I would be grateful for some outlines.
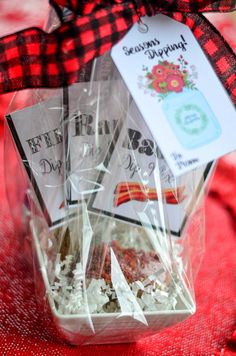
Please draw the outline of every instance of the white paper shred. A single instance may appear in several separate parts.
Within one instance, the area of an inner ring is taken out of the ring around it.
[[[165,270],[162,263],[157,261],[152,261],[142,269],[147,276],[144,280],[137,280],[129,284],[126,280],[115,254],[111,247],[111,279],[112,285],[107,284],[103,278],[97,279],[93,278],[85,283],[85,277],[82,263],[75,263],[73,255],[67,255],[63,261],[60,261],[62,255],[58,254],[54,263],[53,273],[50,277],[50,281],[54,281],[51,285],[51,296],[55,301],[58,311],[63,314],[93,314],[118,312],[120,317],[125,315],[129,315],[147,325],[147,321],[143,313],[148,311],[169,310],[175,310],[179,296],[182,295],[182,289],[177,277],[175,277]],[[183,272],[183,267],[182,256],[183,248],[178,240],[173,240],[173,252],[178,265],[179,272]],[[88,256],[88,245],[85,244],[83,256],[84,261],[87,262]],[[138,229],[134,229],[132,238],[136,239],[139,233]],[[135,246],[137,250],[141,250],[141,246]],[[148,275],[149,270],[153,273]],[[114,234],[114,225],[112,227]]]
[[[100,280],[93,279],[92,280],[87,289],[87,295],[89,308],[91,313],[97,312],[97,313],[101,312],[102,309],[105,304],[109,302],[109,298],[107,294],[103,291],[105,287],[105,283],[104,279],[98,279]]]

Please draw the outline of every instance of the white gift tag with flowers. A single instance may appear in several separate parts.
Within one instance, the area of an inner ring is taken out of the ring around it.
[[[178,176],[236,149],[235,133],[236,127],[236,115],[235,108],[201,48],[188,27],[163,15],[158,15],[151,18],[147,17],[142,19],[142,24],[136,24],[123,39],[112,49],[112,56],[138,107],[143,116],[174,175]]]

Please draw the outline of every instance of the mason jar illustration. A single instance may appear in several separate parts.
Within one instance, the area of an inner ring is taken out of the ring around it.
[[[206,145],[215,140],[221,135],[221,127],[218,121],[201,91],[184,88],[182,92],[176,93],[173,92],[168,94],[163,100],[163,110],[167,119],[180,143],[187,149],[193,149],[200,146]]]

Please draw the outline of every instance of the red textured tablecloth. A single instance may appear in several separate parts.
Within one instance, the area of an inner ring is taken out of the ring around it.
[[[0,139],[0,195],[1,200],[0,211],[0,355],[117,355],[121,356],[146,355],[227,355],[236,355],[236,336],[234,332],[236,328],[236,255],[235,251],[236,231],[236,155],[232,155],[221,160],[211,187],[210,195],[206,203],[206,250],[196,284],[196,293],[197,311],[195,315],[180,324],[135,344],[122,344],[102,346],[92,346],[72,347],[61,343],[52,337],[41,321],[35,298],[32,267],[26,261],[21,252],[22,248],[19,237],[21,231],[15,231],[4,189],[3,164],[3,139]],[[0,112],[3,113],[9,100],[9,96],[0,97]],[[0,13],[2,4],[6,5],[7,1],[3,0],[0,4]],[[26,12],[30,13],[28,7]]]

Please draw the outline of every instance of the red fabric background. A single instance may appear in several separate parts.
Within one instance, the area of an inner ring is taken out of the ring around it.
[[[236,159],[234,154],[221,160],[211,187],[210,195],[206,203],[206,250],[196,284],[196,291],[197,311],[195,315],[183,322],[150,338],[145,339],[135,344],[124,344],[100,346],[72,347],[61,343],[50,335],[41,320],[35,298],[32,266],[27,262],[22,253],[21,233],[13,223],[6,198],[3,173],[3,138],[0,142],[0,196],[1,200],[0,209],[0,347],[0,355],[121,355],[151,355],[231,355],[236,354],[236,335],[231,336],[236,328],[236,256],[235,252],[236,230]],[[0,112],[3,113],[9,101],[9,96],[0,97]],[[7,2],[3,0],[0,10],[2,18],[4,13],[1,8]],[[16,177],[12,177],[13,185]],[[29,9],[24,14],[30,14]],[[0,26],[1,34],[3,30]]]

